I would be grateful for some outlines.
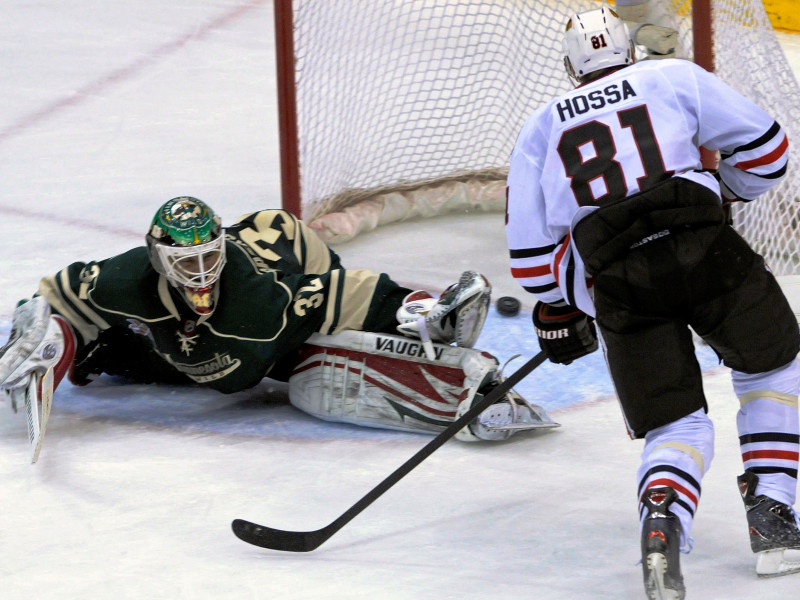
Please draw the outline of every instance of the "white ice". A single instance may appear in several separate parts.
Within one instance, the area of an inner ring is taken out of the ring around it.
[[[228,397],[196,389],[127,385],[106,377],[85,388],[59,387],[40,461],[30,466],[24,419],[0,400],[0,596],[3,600],[308,599],[536,599],[550,600],[643,598],[638,549],[635,472],[642,443],[629,441],[599,352],[568,367],[543,365],[519,388],[563,424],[562,429],[493,446],[449,442],[314,553],[287,554],[250,547],[233,537],[228,524],[237,516],[280,528],[315,529],[329,523],[429,441],[430,437],[323,423],[286,405],[281,386],[265,382],[254,390]],[[146,225],[159,204],[176,195],[195,195],[210,202],[228,222],[248,211],[280,206],[271,1],[263,0],[139,0],[135,2],[5,0],[0,21],[0,214],[4,229],[0,242],[0,340],[7,338],[14,302],[33,293],[40,277],[76,260],[104,258],[142,242]],[[701,347],[711,414],[718,427],[715,463],[703,482],[703,495],[694,530],[695,548],[682,562],[690,599],[796,598],[800,576],[757,580],[735,477],[742,470],[734,423],[737,404],[726,371]],[[388,227],[337,248],[347,265],[387,271],[408,286],[440,290],[467,267],[487,273],[498,295],[524,295],[509,276],[501,220],[497,215],[464,215]],[[526,311],[512,320],[493,314],[478,345],[506,360],[518,352],[529,358],[536,350]],[[800,72],[799,36],[780,36],[795,71]]]

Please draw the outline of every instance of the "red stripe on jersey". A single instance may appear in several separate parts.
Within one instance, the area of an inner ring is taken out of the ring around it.
[[[800,460],[800,455],[797,451],[777,450],[755,450],[753,451],[743,452],[742,457],[743,461],[762,459],[766,459],[789,460],[796,461]]]
[[[664,478],[650,481],[644,490],[645,492],[652,487],[659,487],[661,486],[670,487],[683,494],[697,507],[698,499],[694,493],[684,486],[671,479]]]
[[[511,267],[511,275],[516,278],[524,278],[548,275],[551,273],[551,269],[549,265],[542,265],[533,267],[517,268]]]
[[[772,163],[779,159],[786,151],[788,147],[788,140],[785,135],[782,142],[771,152],[759,158],[737,163],[733,166],[741,170],[748,170],[752,168]]]

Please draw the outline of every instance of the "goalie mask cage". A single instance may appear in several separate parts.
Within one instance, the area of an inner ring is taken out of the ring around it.
[[[507,163],[517,135],[527,116],[543,103],[572,87],[563,66],[562,35],[567,13],[599,7],[598,1],[584,0],[275,0],[283,206],[308,221],[326,241],[343,241],[383,223],[420,216],[434,216],[448,211],[503,210]],[[695,60],[771,113],[787,131],[792,144],[789,173],[777,190],[733,211],[734,225],[768,262],[776,274],[800,273],[800,252],[797,245],[800,184],[795,166],[800,140],[800,90],[760,0],[653,0],[680,35],[679,57]]]

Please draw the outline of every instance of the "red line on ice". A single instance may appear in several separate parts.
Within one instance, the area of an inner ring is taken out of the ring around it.
[[[25,116],[0,131],[0,144],[20,134],[55,114],[69,107],[80,103],[96,95],[101,91],[132,77],[153,64],[187,45],[191,41],[202,39],[213,31],[235,20],[260,5],[264,4],[267,0],[250,0],[218,16],[204,25],[158,47],[149,53],[128,64],[102,76],[97,79]]]

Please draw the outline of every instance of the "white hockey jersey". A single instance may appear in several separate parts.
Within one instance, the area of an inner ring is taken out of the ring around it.
[[[590,281],[571,239],[572,227],[586,214],[607,203],[627,197],[652,186],[670,176],[687,177],[719,193],[721,188],[712,173],[702,171],[699,146],[721,151],[718,170],[724,184],[740,199],[751,200],[775,186],[785,174],[788,157],[788,140],[781,126],[768,114],[708,72],[687,60],[643,61],[611,73],[552,100],[529,117],[518,138],[512,154],[508,178],[506,228],[512,274],[525,289],[547,304],[565,301],[594,316]]]

